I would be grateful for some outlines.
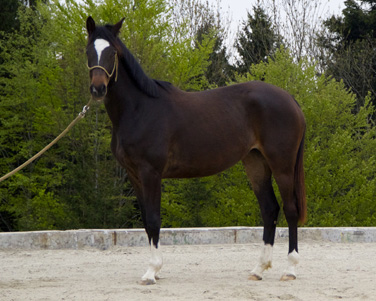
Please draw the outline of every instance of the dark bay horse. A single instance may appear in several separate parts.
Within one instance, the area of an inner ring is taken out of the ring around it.
[[[142,213],[142,218],[151,248],[151,258],[148,270],[142,278],[142,283],[151,284],[156,282],[156,275],[162,267],[162,258],[159,241],[161,222],[160,212],[161,192],[161,179],[166,178],[183,178],[208,176],[223,171],[241,160],[260,205],[264,226],[263,240],[264,244],[259,262],[251,273],[250,279],[261,280],[263,271],[271,267],[272,255],[277,220],[280,209],[272,187],[272,174],[277,184],[283,201],[283,209],[289,228],[288,266],[281,280],[296,279],[295,269],[298,259],[297,226],[306,220],[306,206],[303,165],[303,157],[305,121],[302,111],[292,96],[283,90],[272,85],[256,81],[200,92],[184,92],[166,82],[151,79],[143,71],[139,64],[119,38],[118,34],[124,19],[114,25],[96,26],[94,18],[88,17],[87,22],[88,39],[87,52],[91,83],[90,91],[94,100],[103,101],[113,126],[111,148],[114,155],[120,164],[126,169],[137,196]]]

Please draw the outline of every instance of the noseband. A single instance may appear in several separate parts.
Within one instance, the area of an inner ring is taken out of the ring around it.
[[[90,67],[87,64],[87,66],[89,70],[90,71],[97,68],[102,69],[110,79],[116,71],[115,80],[116,83],[118,76],[118,56],[116,51],[115,54],[115,59],[113,68],[111,74],[102,66],[98,65]]]

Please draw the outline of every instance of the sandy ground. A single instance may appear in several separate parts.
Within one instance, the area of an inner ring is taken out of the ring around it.
[[[248,277],[259,256],[261,244],[174,246],[163,246],[164,264],[160,279],[156,285],[144,286],[139,284],[140,278],[146,270],[149,259],[149,249],[144,247],[114,248],[106,251],[94,250],[66,250],[0,251],[0,300],[131,300],[309,300],[376,300],[376,243],[348,244],[317,242],[300,242],[300,251],[301,261],[297,270],[298,280],[287,282],[278,281],[287,263],[287,245],[279,243],[275,245],[274,252],[273,268],[265,272],[263,281],[249,281]]]

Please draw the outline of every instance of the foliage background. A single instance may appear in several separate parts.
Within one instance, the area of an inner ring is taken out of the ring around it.
[[[153,0],[57,1],[32,1],[30,5],[14,0],[17,5],[17,15],[13,27],[2,26],[0,45],[0,175],[7,173],[24,162],[56,137],[82,109],[89,99],[85,50],[86,38],[85,21],[89,14],[99,23],[114,23],[127,16],[121,32],[121,39],[138,59],[149,76],[169,81],[183,90],[198,90],[250,80],[262,80],[286,89],[297,99],[303,109],[307,122],[305,166],[308,206],[308,226],[376,226],[376,138],[374,96],[372,82],[363,85],[362,93],[352,93],[352,78],[342,79],[338,71],[340,66],[350,67],[342,63],[348,53],[333,58],[333,53],[339,55],[337,47],[345,48],[351,42],[338,40],[324,51],[326,55],[294,57],[289,44],[285,42],[261,5],[254,7],[243,27],[235,46],[239,52],[238,61],[230,65],[227,48],[223,45],[226,33],[221,24],[219,13],[207,4],[192,0]],[[82,228],[98,228],[141,227],[139,208],[128,180],[126,171],[118,166],[110,151],[111,125],[103,106],[95,106],[69,134],[43,156],[21,172],[0,184],[0,226],[2,231]],[[220,226],[257,226],[262,224],[257,202],[240,163],[232,168],[215,176],[198,179],[167,180],[163,182],[162,213],[163,227]],[[317,44],[324,48],[332,32],[340,30],[327,20],[328,32],[317,37]],[[350,6],[357,1],[350,1],[349,8],[357,12],[362,8]],[[281,215],[280,225],[287,225]],[[180,10],[173,9],[179,1]]]

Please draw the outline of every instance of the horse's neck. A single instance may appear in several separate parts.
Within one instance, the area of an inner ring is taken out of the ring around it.
[[[136,110],[140,110],[140,106],[143,106],[143,101],[140,101],[141,98],[147,98],[147,96],[142,93],[139,88],[135,85],[134,81],[130,78],[124,69],[119,69],[119,74],[117,82],[113,82],[109,88],[105,104],[107,112],[111,121],[114,127],[118,127],[121,121],[121,119],[125,118],[129,119],[136,115]]]

